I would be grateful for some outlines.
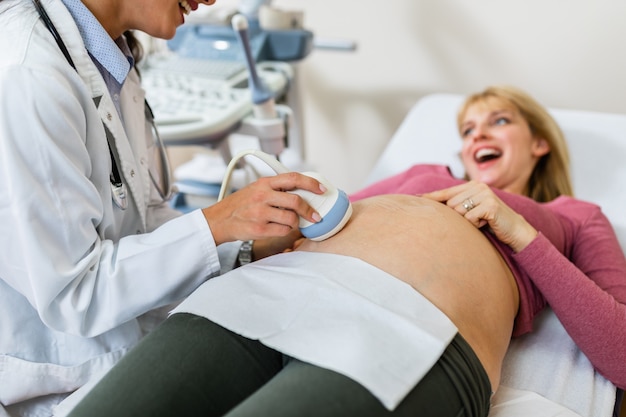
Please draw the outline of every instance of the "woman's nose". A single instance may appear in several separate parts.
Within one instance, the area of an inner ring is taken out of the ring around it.
[[[474,141],[485,140],[488,136],[488,131],[486,127],[482,125],[478,125],[474,127],[474,128],[471,135],[471,139]]]

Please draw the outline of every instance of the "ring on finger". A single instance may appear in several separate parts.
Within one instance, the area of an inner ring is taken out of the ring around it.
[[[467,198],[469,199],[464,200],[462,204],[463,208],[468,212],[474,208],[475,208],[475,205],[472,199],[471,198]]]

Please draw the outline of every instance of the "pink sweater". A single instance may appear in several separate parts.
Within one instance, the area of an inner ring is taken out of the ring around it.
[[[573,339],[590,360],[597,370],[621,389],[626,389],[626,259],[610,223],[597,205],[563,196],[547,203],[539,203],[527,197],[494,190],[498,197],[520,214],[539,231],[539,235],[522,251],[516,254],[506,245],[500,242],[488,231],[482,231],[500,252],[510,267],[518,284],[520,295],[520,305],[512,336],[518,336],[532,331],[533,319],[540,310],[549,304]],[[416,165],[402,173],[376,183],[351,196],[352,201],[380,194],[420,194],[449,187],[464,182],[453,177],[447,167],[439,165]]]

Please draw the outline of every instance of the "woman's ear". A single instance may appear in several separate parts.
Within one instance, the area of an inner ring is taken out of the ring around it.
[[[533,143],[533,147],[532,151],[534,156],[537,157],[541,157],[549,153],[551,149],[549,144],[547,140],[543,139],[544,138],[536,137]]]

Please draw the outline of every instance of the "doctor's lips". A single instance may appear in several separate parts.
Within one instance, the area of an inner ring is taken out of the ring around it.
[[[188,0],[179,0],[179,5],[183,10],[186,15],[189,15],[193,9],[192,10],[192,6],[186,1]],[[197,3],[194,2],[194,3],[197,9]]]

